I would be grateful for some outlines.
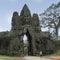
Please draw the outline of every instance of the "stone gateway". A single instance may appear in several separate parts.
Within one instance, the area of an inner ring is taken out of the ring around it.
[[[40,23],[39,19],[38,14],[35,13],[31,16],[30,10],[28,8],[26,4],[25,4],[19,16],[18,12],[14,12],[12,17],[12,21],[11,26],[12,24],[11,31],[1,32],[0,33],[0,54],[14,55],[19,56],[24,54],[24,45],[23,40],[23,36],[25,33],[28,39],[28,55],[32,55],[35,56],[40,55],[40,51],[42,51],[43,55],[44,54],[50,53],[54,51],[54,46],[55,48],[54,43],[51,39],[50,34],[49,32],[42,32],[41,30]]]

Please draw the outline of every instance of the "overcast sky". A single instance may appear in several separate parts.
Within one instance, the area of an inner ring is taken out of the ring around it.
[[[54,3],[58,3],[60,0],[0,0],[0,31],[7,31],[11,29],[11,18],[14,11],[17,11],[20,15],[20,12],[22,8],[24,5],[25,4],[27,4],[31,12],[32,13],[36,13],[40,14],[41,13],[46,9],[52,4]]]

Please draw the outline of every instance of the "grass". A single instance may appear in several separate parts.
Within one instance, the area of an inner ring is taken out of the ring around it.
[[[22,57],[14,57],[10,56],[0,55],[0,60],[22,60]]]
[[[60,49],[59,49],[56,51],[56,55],[59,56],[60,56]]]
[[[23,60],[22,57],[18,57],[12,56],[0,55],[0,60]],[[60,56],[60,49],[58,49],[58,51],[57,49],[55,53],[46,55],[45,57],[56,56]],[[60,60],[60,58],[58,59],[56,60]]]
[[[47,56],[60,56],[60,49],[57,49],[54,53],[46,55]]]
[[[56,53],[50,54],[49,54],[43,57],[54,59],[52,60],[60,60],[60,49],[58,49],[54,52]]]
[[[56,50],[56,52],[50,55],[56,56],[60,56],[60,49]]]

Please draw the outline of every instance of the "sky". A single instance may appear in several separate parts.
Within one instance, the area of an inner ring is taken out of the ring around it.
[[[38,15],[48,8],[51,4],[56,3],[58,3],[60,0],[0,0],[0,32],[3,31],[10,31],[11,29],[11,23],[13,12],[16,11],[20,14],[21,11],[25,3],[26,4],[27,4],[32,14],[35,13],[39,14]]]

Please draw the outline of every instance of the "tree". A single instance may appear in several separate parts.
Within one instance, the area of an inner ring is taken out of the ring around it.
[[[60,18],[60,3],[56,4],[53,4],[48,8],[41,14],[40,15],[43,28],[44,27],[48,27],[50,33],[51,30],[50,29],[52,28],[55,34],[56,38],[57,41],[58,37],[58,29],[60,21],[59,16]]]

